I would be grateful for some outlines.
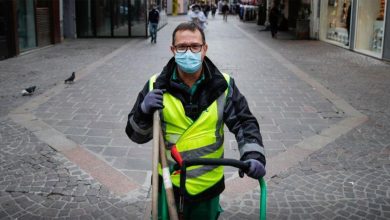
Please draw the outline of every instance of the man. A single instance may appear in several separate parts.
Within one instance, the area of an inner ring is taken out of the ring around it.
[[[208,18],[209,13],[211,9],[210,5],[209,4],[209,3],[202,2],[201,6],[202,10],[203,11],[206,18]]]
[[[173,32],[171,51],[173,55],[161,72],[151,77],[139,94],[135,104],[128,117],[126,132],[130,139],[137,143],[145,143],[152,139],[152,124],[153,112],[159,110],[164,139],[167,149],[166,153],[172,170],[171,178],[177,203],[179,194],[180,178],[179,165],[181,159],[187,159],[203,157],[212,158],[223,158],[224,150],[223,143],[224,133],[223,124],[226,124],[230,131],[235,134],[240,152],[240,160],[244,161],[250,165],[247,175],[257,180],[265,175],[265,162],[264,149],[257,121],[250,111],[246,99],[237,88],[233,78],[226,74],[221,73],[218,69],[206,55],[208,48],[203,30],[193,22],[179,24]],[[224,189],[223,166],[199,166],[187,171],[186,191],[184,199],[184,211],[185,219],[217,219],[222,210],[219,204],[219,196]],[[173,152],[180,152],[178,156]]]
[[[152,9],[149,13],[149,30],[151,37],[151,43],[156,43],[157,33],[157,29],[159,21],[159,12],[156,5],[154,4],[152,5]]]
[[[222,9],[223,19],[225,21],[227,21],[227,17],[229,12],[229,7],[226,1],[223,3]]]
[[[269,21],[270,25],[271,33],[272,38],[277,38],[278,24],[279,18],[280,16],[278,8],[275,6],[273,6],[270,11],[269,16]]]
[[[211,7],[212,17],[215,18],[215,12],[216,14],[217,7],[215,3],[212,3]]]
[[[207,19],[205,15],[201,9],[201,6],[197,5],[193,5],[188,13],[188,17],[189,21],[194,23],[198,25],[200,28],[204,30],[206,26]]]

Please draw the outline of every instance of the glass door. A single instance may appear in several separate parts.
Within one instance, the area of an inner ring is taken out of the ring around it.
[[[19,48],[21,52],[29,49],[34,48],[37,46],[36,36],[35,17],[34,5],[34,1],[28,0],[18,0],[17,3],[17,11],[18,25],[17,27],[19,43]]]
[[[92,27],[92,23],[91,0],[79,0],[75,2],[76,4],[76,25],[77,33],[78,37],[89,37],[94,35],[94,33]]]
[[[107,37],[111,37],[111,7],[110,2],[112,1],[106,0],[96,0],[95,3],[95,21],[96,35],[99,36]]]
[[[147,36],[146,29],[147,24],[146,17],[146,0],[131,0],[130,12],[131,32],[131,36]]]
[[[112,1],[113,7],[113,24],[114,36],[129,36],[129,15],[128,11],[129,7],[129,1],[127,0],[114,0]]]

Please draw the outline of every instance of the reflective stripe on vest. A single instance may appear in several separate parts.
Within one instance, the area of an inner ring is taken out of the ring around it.
[[[164,109],[160,112],[161,124],[167,149],[166,153],[169,165],[177,163],[171,158],[170,147],[175,144],[183,159],[200,158],[223,158],[224,150],[223,143],[224,137],[223,124],[223,112],[227,94],[228,96],[228,88],[224,93],[201,113],[201,115],[194,121],[185,115],[185,111],[181,101],[167,92],[164,93],[163,98]],[[186,189],[190,195],[196,195],[211,187],[223,178],[223,166],[193,166],[187,168]],[[180,186],[180,173],[171,174],[171,179],[173,184],[178,187]],[[157,77],[157,74],[149,79],[149,89],[153,90],[153,85]],[[228,74],[223,74],[229,85],[230,79]],[[159,166],[159,171],[161,176],[161,166]]]

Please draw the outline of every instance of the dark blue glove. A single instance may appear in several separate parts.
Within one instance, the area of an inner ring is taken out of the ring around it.
[[[263,164],[257,160],[253,159],[249,159],[244,161],[245,163],[249,164],[249,168],[246,172],[247,175],[252,178],[257,179],[261,178],[261,177],[265,176],[266,172],[265,168]]]
[[[143,101],[141,104],[141,111],[146,114],[152,114],[155,110],[164,108],[163,107],[163,93],[164,91],[160,89],[155,89],[149,92],[148,92]]]

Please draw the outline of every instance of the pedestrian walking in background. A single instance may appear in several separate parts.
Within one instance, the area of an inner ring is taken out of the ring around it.
[[[211,9],[209,4],[207,3],[202,2],[201,8],[202,6],[202,10],[204,13],[206,18],[208,18],[209,13]]]
[[[229,7],[226,1],[225,1],[222,7],[223,20],[227,22],[227,18],[229,11]]]
[[[217,8],[216,4],[213,3],[211,6],[212,17],[215,18],[215,16]]]
[[[256,180],[265,175],[265,166],[266,162],[263,144],[258,123],[249,108],[246,98],[240,93],[233,78],[229,75],[221,72],[206,55],[208,48],[203,30],[197,25],[191,22],[178,24],[173,33],[172,44],[170,48],[173,56],[162,69],[161,73],[152,76],[139,94],[135,103],[128,117],[126,132],[129,138],[137,143],[146,143],[152,139],[153,114],[155,110],[159,112],[163,131],[163,137],[167,147],[166,151],[171,170],[171,176],[175,197],[180,196],[184,202],[184,219],[217,219],[222,210],[219,204],[219,196],[225,188],[223,166],[212,167],[208,166],[201,166],[191,169],[192,175],[188,175],[185,187],[185,194],[180,194],[180,158],[186,159],[203,158],[223,158],[224,152],[224,123],[233,134],[234,132],[237,141],[240,155],[240,160],[248,163],[250,167],[246,174]],[[179,152],[176,156],[172,156],[172,151]]]
[[[159,21],[160,18],[158,9],[157,8],[156,4],[152,4],[152,10],[150,10],[149,15],[149,22],[148,20],[149,26],[149,30],[151,38],[151,43],[156,43],[157,34],[157,30]]]
[[[279,12],[277,7],[275,6],[273,6],[270,11],[269,15],[269,19],[270,27],[272,38],[277,38],[278,25],[279,17]]]
[[[194,23],[198,25],[200,28],[204,30],[206,27],[207,18],[206,17],[201,9],[200,5],[193,5],[191,9],[188,13],[188,17],[189,21]]]

